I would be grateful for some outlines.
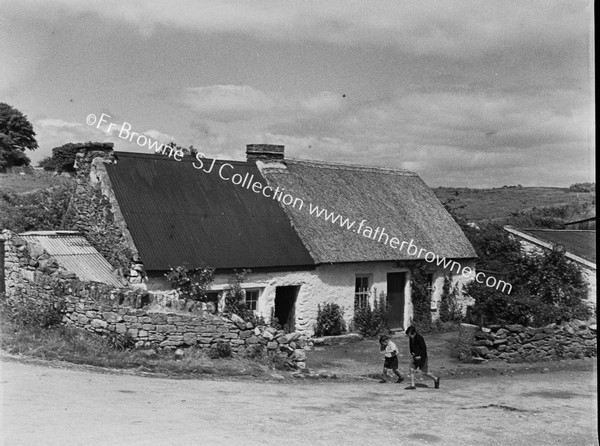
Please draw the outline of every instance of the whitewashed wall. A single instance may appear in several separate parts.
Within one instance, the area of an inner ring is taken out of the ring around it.
[[[295,308],[296,322],[296,330],[312,336],[319,304],[328,303],[336,303],[343,309],[346,322],[349,325],[353,317],[354,305],[355,279],[356,275],[370,275],[372,279],[372,289],[377,289],[377,296],[381,292],[387,293],[387,273],[406,272],[404,320],[404,327],[408,326],[413,313],[412,303],[410,297],[410,284],[411,274],[408,267],[396,267],[393,262],[363,262],[339,264],[322,265],[311,271],[251,272],[242,286],[246,289],[260,289],[257,312],[268,321],[275,304],[276,287],[281,286],[300,286]],[[444,269],[431,270],[434,275],[432,300],[433,318],[437,320],[445,273]],[[219,291],[228,288],[232,275],[217,274],[210,290]],[[170,289],[169,283],[161,278],[153,278],[146,287],[150,290]],[[472,279],[454,274],[454,283],[458,283],[460,289]],[[468,266],[474,269],[474,261],[460,262],[463,267]],[[463,309],[468,302],[462,300]]]

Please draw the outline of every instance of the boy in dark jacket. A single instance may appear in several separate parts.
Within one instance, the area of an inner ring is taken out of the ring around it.
[[[411,326],[405,331],[409,338],[409,346],[412,357],[412,361],[410,365],[410,371],[411,385],[406,389],[415,390],[414,375],[415,371],[419,369],[427,376],[434,380],[434,385],[435,389],[439,388],[440,379],[432,374],[428,372],[428,364],[427,349],[424,338],[419,334],[417,332],[414,326]]]

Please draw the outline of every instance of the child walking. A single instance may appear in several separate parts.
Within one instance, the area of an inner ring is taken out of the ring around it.
[[[398,350],[396,346],[390,339],[387,335],[382,335],[379,340],[380,344],[380,349],[384,354],[384,363],[382,377],[380,383],[387,383],[387,370],[391,370],[397,377],[396,383],[400,383],[404,380],[398,371]]]
[[[434,388],[439,390],[440,378],[435,376],[428,371],[428,363],[427,348],[423,336],[416,332],[415,326],[411,326],[405,331],[409,338],[409,347],[412,357],[412,361],[410,365],[410,373],[411,385],[405,389],[413,390],[416,389],[414,381],[415,370],[420,369],[425,375],[434,380]]]

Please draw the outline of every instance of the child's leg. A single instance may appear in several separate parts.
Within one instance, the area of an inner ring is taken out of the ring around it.
[[[414,377],[415,373],[415,369],[411,366],[409,370],[411,383],[411,387],[415,387]]]
[[[382,373],[382,376],[380,382],[381,383],[383,383],[387,382],[387,370],[384,366]]]
[[[434,376],[431,372],[427,372],[427,373],[424,374],[433,380],[436,381],[437,379],[438,378]]]

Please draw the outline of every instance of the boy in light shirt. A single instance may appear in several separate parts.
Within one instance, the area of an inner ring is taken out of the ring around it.
[[[396,383],[400,383],[404,380],[398,371],[398,350],[396,346],[390,339],[388,335],[382,335],[379,340],[380,344],[380,349],[384,354],[384,363],[382,377],[380,383],[387,383],[387,370],[391,370],[398,378]]]

